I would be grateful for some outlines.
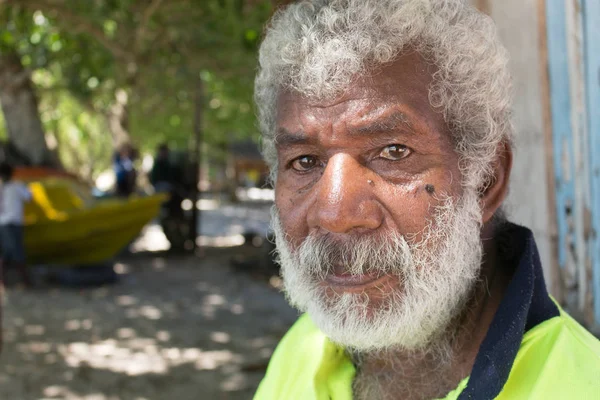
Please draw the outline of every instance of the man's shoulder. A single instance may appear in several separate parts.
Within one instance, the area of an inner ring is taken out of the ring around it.
[[[589,356],[594,358],[599,362],[598,366],[600,369],[600,340],[583,327],[568,314],[561,310],[561,319],[565,327],[573,339],[573,343],[579,346],[590,355]]]
[[[535,327],[525,334],[523,341],[522,348],[530,344],[540,348],[543,348],[550,352],[558,350],[562,351],[567,349],[573,354],[595,363],[593,364],[600,372],[600,340],[593,335],[567,313],[559,307],[560,315],[544,322]]]
[[[326,345],[326,339],[320,330],[318,330],[308,315],[304,314],[299,318],[283,337],[277,346],[271,358],[265,379],[265,381],[277,381],[286,380],[291,376],[301,377],[308,374],[317,367],[318,370],[318,364],[321,359],[320,355]]]
[[[314,349],[320,349],[323,345],[324,336],[314,324],[307,314],[303,314],[298,319],[289,329],[280,341],[273,354],[271,360],[271,364],[278,361],[278,360],[298,353],[302,354],[304,349],[312,349],[314,354]]]
[[[600,395],[600,341],[562,310],[560,310],[560,315],[543,322],[526,333],[514,363],[508,380],[501,394],[497,399],[506,399],[523,398],[532,399],[587,398],[592,394]]]
[[[354,368],[342,349],[330,342],[327,338],[314,324],[307,314],[300,317],[281,340],[271,358],[266,374],[255,396],[255,400],[286,399],[310,399],[323,398],[324,392],[336,387],[334,399],[351,399],[351,385],[354,374]]]

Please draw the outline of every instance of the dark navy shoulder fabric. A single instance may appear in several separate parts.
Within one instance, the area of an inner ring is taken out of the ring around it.
[[[459,400],[491,400],[498,396],[507,380],[522,340],[524,333],[544,321],[559,315],[559,310],[549,296],[546,287],[539,255],[532,233],[529,229],[509,223],[502,233],[505,261],[514,265],[514,274],[478,352],[467,386],[459,396]]]

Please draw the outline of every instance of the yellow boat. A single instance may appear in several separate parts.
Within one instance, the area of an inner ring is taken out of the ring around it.
[[[144,197],[97,199],[92,196],[89,188],[77,180],[66,177],[44,177],[27,182],[33,197],[32,201],[25,206],[25,225],[24,230],[26,255],[29,263],[38,264],[83,265],[100,263],[113,257],[135,238],[146,224],[158,215],[162,203],[168,198],[162,194]]]

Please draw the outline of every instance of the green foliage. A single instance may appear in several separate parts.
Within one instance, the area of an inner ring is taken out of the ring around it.
[[[90,167],[89,176],[108,163],[99,160],[108,157],[112,140],[104,117],[111,111],[117,90],[124,89],[129,95],[129,130],[134,142],[144,151],[152,152],[158,143],[165,141],[179,148],[187,148],[192,135],[198,83],[201,78],[204,87],[203,108],[203,124],[207,145],[222,148],[233,140],[258,136],[252,104],[252,85],[256,62],[256,53],[263,25],[272,11],[271,2],[266,0],[172,0],[166,1],[98,0],[91,2],[72,0],[44,0],[25,2],[6,0],[9,5],[1,13],[7,29],[0,31],[0,47],[17,49],[27,67],[38,72],[35,81],[40,90],[41,112],[47,130],[56,137],[63,162],[70,167],[82,162]]]
[[[168,12],[160,13],[154,22],[158,41],[167,45],[149,50],[151,65],[140,71],[141,78],[137,86],[143,86],[134,101],[134,112],[132,120],[134,137],[156,130],[158,137],[184,147],[191,136],[196,103],[197,79],[201,77],[204,89],[204,119],[205,137],[209,144],[218,145],[237,139],[258,136],[252,105],[252,90],[258,43],[262,26],[271,12],[270,2],[256,2],[250,7],[243,1],[211,1],[170,3]],[[143,85],[147,80],[155,80],[154,85]]]
[[[41,70],[34,74],[33,79],[40,89],[42,95],[39,107],[41,119],[44,125],[46,135],[51,137],[59,148],[62,163],[66,169],[77,172],[82,178],[91,181],[96,178],[99,173],[109,168],[113,149],[107,130],[105,119],[94,110],[86,109],[78,99],[67,89],[58,89],[50,83],[55,79],[48,71]]]
[[[3,114],[1,112],[0,114],[0,140],[3,141],[7,140],[8,134],[7,136],[6,126],[4,120]]]

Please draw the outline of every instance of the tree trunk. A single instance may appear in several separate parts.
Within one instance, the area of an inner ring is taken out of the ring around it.
[[[129,131],[129,93],[124,89],[117,89],[115,95],[114,102],[109,108],[107,116],[109,129],[112,137],[115,149],[119,149],[123,145],[131,142]]]
[[[39,114],[38,103],[28,71],[23,66],[17,53],[11,51],[0,53],[0,101],[6,125],[9,140],[17,150],[27,158],[32,165],[59,166],[57,158],[48,147]]]

